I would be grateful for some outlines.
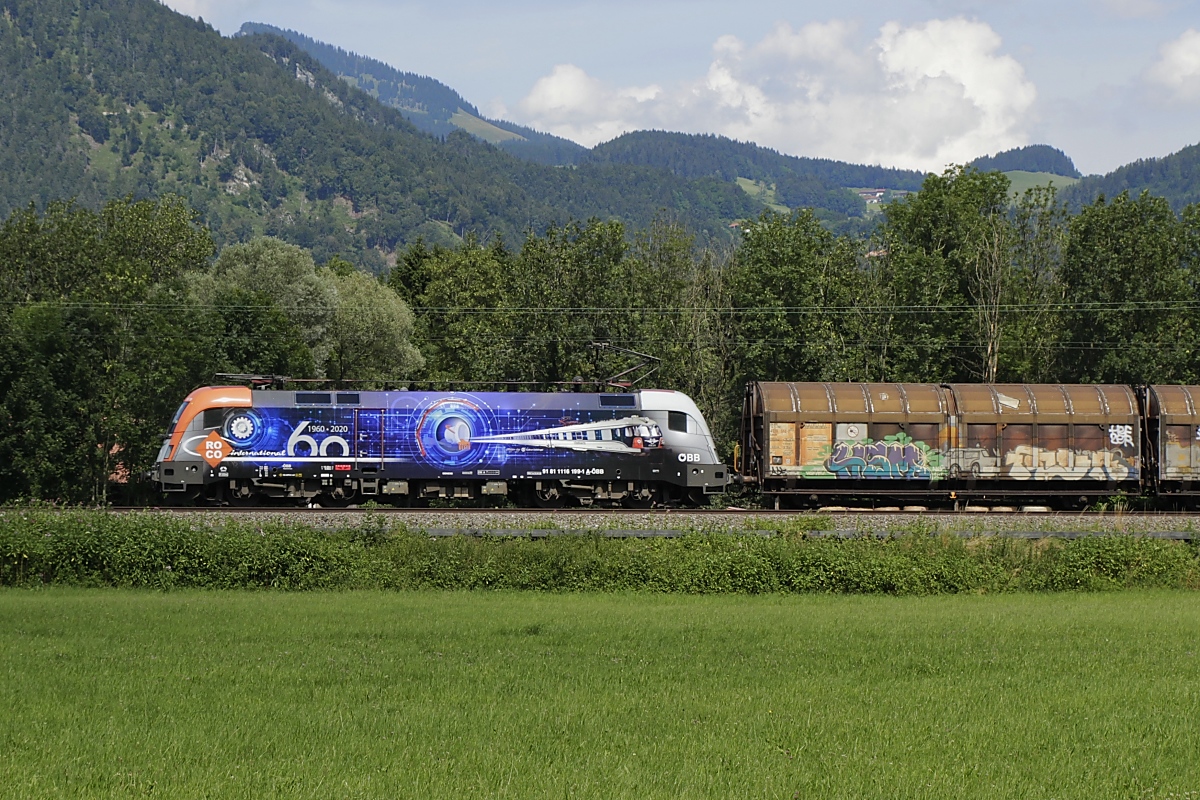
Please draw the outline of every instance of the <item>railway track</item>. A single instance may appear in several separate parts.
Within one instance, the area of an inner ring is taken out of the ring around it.
[[[551,518],[558,516],[590,516],[721,517],[791,519],[819,516],[851,519],[869,517],[904,519],[938,518],[969,519],[996,517],[1038,519],[1144,519],[1158,518],[1193,519],[1200,525],[1200,512],[1168,510],[1140,511],[1054,510],[1044,507],[969,507],[961,509],[896,507],[868,508],[827,507],[807,510],[726,507],[722,508],[665,508],[643,509],[613,508],[480,508],[394,507],[388,506],[366,507],[352,505],[339,507],[245,506],[113,506],[106,509],[114,513],[151,512],[178,514],[285,514],[301,516],[326,514],[359,515],[370,514],[428,516],[520,516],[536,515]]]
[[[1200,514],[1183,512],[1070,512],[966,511],[840,510],[809,512],[763,510],[713,509],[678,510],[576,509],[532,510],[525,509],[449,508],[241,508],[217,507],[177,508],[128,507],[110,509],[114,513],[161,513],[174,516],[193,515],[212,521],[235,519],[293,521],[313,527],[335,529],[361,525],[372,519],[387,527],[404,527],[437,537],[453,535],[547,537],[563,535],[599,535],[616,538],[670,538],[697,532],[767,535],[802,531],[809,536],[853,537],[870,536],[885,537],[909,532],[964,536],[1005,536],[1015,538],[1072,538],[1108,534],[1128,534],[1167,539],[1200,539]]]

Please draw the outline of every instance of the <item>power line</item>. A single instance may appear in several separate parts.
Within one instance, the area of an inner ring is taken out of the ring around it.
[[[675,315],[698,314],[739,316],[789,314],[865,315],[878,314],[959,314],[986,311],[1002,312],[1051,311],[1114,311],[1123,312],[1187,310],[1200,310],[1200,300],[1165,300],[1161,301],[1091,301],[1087,302],[931,305],[916,304],[828,306],[819,305],[739,307],[725,306],[639,306],[628,308],[605,306],[535,306],[513,307],[443,306],[417,306],[410,309],[415,315],[452,314],[469,316],[490,315],[532,315],[555,316],[564,314],[627,315]],[[366,309],[366,306],[289,305],[267,304],[116,302],[60,300],[0,300],[0,305],[15,308],[50,307],[55,308],[122,311],[129,310],[206,311],[274,310],[284,312],[307,312]]]

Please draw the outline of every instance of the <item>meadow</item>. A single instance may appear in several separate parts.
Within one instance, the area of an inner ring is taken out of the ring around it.
[[[1099,593],[895,596],[399,591],[306,592],[51,588],[0,591],[0,797],[347,797],[1200,798],[1200,595],[1189,591],[1145,590]]]

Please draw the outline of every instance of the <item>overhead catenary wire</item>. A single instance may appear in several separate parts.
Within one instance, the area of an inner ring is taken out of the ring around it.
[[[411,306],[412,312],[417,315],[441,313],[467,315],[508,314],[557,315],[568,314],[656,314],[661,315],[702,314],[764,315],[781,313],[794,314],[956,314],[977,312],[983,310],[1004,312],[1047,311],[1143,311],[1200,310],[1200,300],[1106,301],[1059,303],[965,304],[950,305],[886,304],[837,306],[815,305],[789,306],[638,306],[633,308],[610,306]],[[330,306],[297,304],[248,304],[161,302],[112,302],[47,299],[0,301],[0,306],[17,307],[47,306],[61,308],[116,310],[140,309],[178,311],[268,310],[309,312],[330,309]]]

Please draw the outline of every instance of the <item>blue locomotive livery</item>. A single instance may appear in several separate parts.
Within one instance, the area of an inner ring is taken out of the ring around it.
[[[254,390],[244,387],[205,387],[191,393],[176,415],[152,473],[164,492],[193,501],[251,503],[274,500],[339,504],[369,499],[401,504],[434,498],[511,497],[548,508],[569,503],[648,507],[657,503],[704,502],[704,495],[722,492],[730,480],[702,415],[690,399],[676,391],[646,390],[626,394],[289,391]]]

